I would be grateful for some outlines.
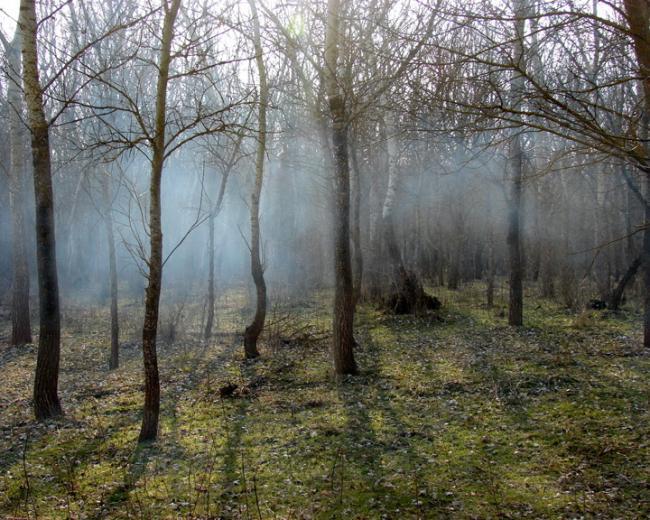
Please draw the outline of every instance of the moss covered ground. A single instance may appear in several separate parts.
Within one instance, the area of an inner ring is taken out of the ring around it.
[[[198,339],[200,308],[185,307],[186,330],[172,343],[160,342],[159,355],[163,393],[160,438],[155,444],[136,446],[142,397],[142,362],[137,341],[138,305],[123,303],[122,366],[114,372],[107,371],[107,310],[90,306],[66,310],[60,388],[66,416],[59,420],[36,424],[29,409],[36,347],[13,349],[0,345],[0,516],[52,518],[210,518],[283,519],[524,518],[650,518],[650,355],[640,344],[640,316],[629,309],[616,315],[598,311],[576,315],[549,301],[527,296],[526,326],[514,330],[506,325],[502,307],[485,309],[481,285],[454,292],[434,289],[445,307],[438,317],[395,317],[361,304],[356,323],[360,376],[337,379],[331,375],[328,351],[329,297],[325,294],[273,308],[260,360],[244,364],[238,332],[245,322],[242,294],[225,294],[217,311],[219,330],[209,343]],[[221,398],[219,390],[229,382],[238,386],[232,396]]]

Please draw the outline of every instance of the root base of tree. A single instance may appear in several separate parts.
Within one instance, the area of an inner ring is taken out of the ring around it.
[[[422,314],[428,311],[434,311],[440,309],[441,303],[437,298],[426,293],[423,288],[416,275],[410,272],[405,272],[400,277],[400,281],[399,288],[391,294],[383,298],[382,305],[392,313],[397,315],[412,314]]]

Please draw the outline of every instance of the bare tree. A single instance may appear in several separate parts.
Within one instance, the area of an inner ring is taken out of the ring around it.
[[[176,152],[193,141],[225,130],[228,126],[223,115],[241,103],[249,94],[237,92],[219,92],[219,76],[213,71],[220,65],[236,63],[236,59],[216,61],[214,32],[218,22],[205,4],[196,10],[183,6],[181,0],[162,0],[161,8],[140,17],[143,23],[136,28],[133,39],[126,39],[117,56],[99,54],[84,62],[84,70],[94,83],[112,92],[98,100],[90,96],[76,103],[98,122],[96,134],[88,148],[101,150],[106,158],[113,159],[131,150],[137,150],[147,159],[150,169],[147,209],[137,197],[142,223],[135,225],[129,215],[129,224],[134,231],[136,245],[126,245],[138,262],[147,281],[145,292],[145,314],[142,329],[145,387],[142,425],[139,438],[140,443],[157,438],[160,406],[160,387],[157,352],[157,338],[160,302],[164,265],[193,230],[211,216],[204,214],[200,205],[195,219],[179,241],[163,257],[163,234],[161,218],[161,189],[165,163]],[[151,49],[141,45],[138,33],[144,30],[156,35],[161,30],[160,45]],[[142,88],[149,85],[157,92],[154,99],[142,98]],[[136,70],[128,65],[135,54],[146,66]],[[147,236],[148,245],[138,231],[139,225]],[[155,69],[155,81],[151,73]]]
[[[645,217],[642,250],[645,294],[644,299],[645,310],[644,317],[644,346],[650,349],[650,146],[648,142],[650,135],[650,6],[647,0],[624,0],[625,13],[633,42],[637,65],[641,84],[639,105],[642,113],[640,119],[639,142],[633,151],[637,164],[643,176],[644,192]]]
[[[346,117],[345,98],[339,87],[338,68],[340,35],[344,30],[341,23],[343,7],[341,0],[328,0],[326,23],[324,79],[328,100],[332,125],[331,129],[335,172],[334,178],[335,212],[334,218],[335,256],[335,288],[333,318],[333,337],[332,350],[335,370],[337,374],[356,374],[357,368],[353,351],[355,342],[353,332],[354,314],[355,310],[350,249],[350,181],[348,158],[348,121]]]
[[[508,321],[510,325],[519,326],[523,324],[523,265],[521,235],[522,188],[524,174],[523,170],[525,161],[523,148],[521,131],[520,127],[515,127],[513,136],[510,142],[510,177],[511,187],[509,204],[508,229],[507,239],[510,268],[509,308]],[[513,54],[515,63],[523,64],[525,57],[525,43],[524,38],[527,9],[526,0],[516,0],[514,10],[514,25],[515,35],[513,41]],[[523,103],[524,79],[515,69],[511,83],[511,95],[513,99],[513,105],[521,112]]]
[[[267,302],[266,285],[264,278],[264,270],[261,259],[260,246],[260,220],[259,215],[264,171],[267,131],[267,109],[269,98],[269,90],[260,34],[260,23],[257,9],[256,0],[249,0],[253,22],[253,37],[259,81],[257,148],[255,168],[255,181],[251,197],[250,215],[251,223],[251,239],[250,243],[251,261],[251,272],[256,288],[256,311],[252,323],[245,329],[244,338],[244,349],[246,358],[251,359],[259,356],[257,341],[264,326]]]
[[[156,87],[155,120],[154,132],[150,140],[152,152],[151,164],[149,214],[150,255],[148,262],[148,283],[145,294],[145,316],[143,326],[143,347],[145,378],[145,398],[142,424],[139,437],[140,442],[157,438],[160,400],[160,390],[156,346],[163,261],[162,250],[161,201],[161,181],[166,150],[167,91],[171,58],[171,47],[174,36],[174,26],[182,0],[172,0],[163,2],[164,12],[161,45],[158,62],[158,75]]]
[[[110,181],[110,174],[107,172],[101,176],[101,184],[103,207],[103,218],[107,236],[109,264],[110,306],[111,323],[110,326],[111,348],[110,346],[109,369],[113,370],[119,368],[119,327],[118,304],[118,286],[117,263],[115,244],[115,237],[113,219],[113,199]]]
[[[215,289],[215,221],[221,210],[223,203],[228,181],[232,170],[241,156],[240,149],[244,134],[240,133],[234,144],[233,149],[228,157],[221,165],[221,178],[217,195],[212,205],[208,219],[208,271],[207,312],[205,328],[203,334],[204,339],[209,339],[212,334],[212,330],[214,321]],[[217,151],[216,156],[221,158]],[[221,143],[217,143],[218,148]],[[212,153],[211,148],[209,153]]]
[[[49,138],[49,124],[45,117],[43,105],[43,88],[39,78],[36,13],[34,0],[21,0],[20,13],[18,24],[22,35],[23,81],[31,140],[36,212],[37,259],[39,290],[39,316],[40,322],[38,356],[34,384],[34,411],[37,419],[45,419],[63,414],[58,395],[58,383],[60,352],[60,316],[56,253],[51,164]]]

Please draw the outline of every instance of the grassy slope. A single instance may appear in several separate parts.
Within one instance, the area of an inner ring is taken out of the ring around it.
[[[188,336],[160,350],[163,391],[161,440],[155,445],[136,449],[141,398],[141,357],[135,344],[123,348],[123,367],[112,373],[106,372],[106,317],[103,311],[75,310],[66,322],[61,383],[66,419],[37,426],[30,421],[29,398],[36,351],[0,349],[0,514],[48,517],[137,517],[154,518],[182,516],[237,518],[413,518],[565,517],[640,518],[650,516],[650,415],[650,357],[639,348],[639,318],[595,315],[575,328],[575,317],[547,302],[528,299],[526,328],[510,330],[496,312],[482,309],[480,288],[470,287],[460,292],[438,294],[446,305],[442,320],[388,317],[364,306],[359,310],[357,327],[361,376],[337,382],[329,375],[327,341],[283,343],[269,340],[260,361],[244,366],[235,332],[243,322],[234,295],[220,314],[223,332],[208,346]],[[328,327],[328,306],[322,298],[288,311],[274,328],[303,336],[307,324],[315,335]],[[125,335],[137,336],[137,313],[123,308]],[[230,380],[243,389],[235,398],[220,400],[218,389]]]

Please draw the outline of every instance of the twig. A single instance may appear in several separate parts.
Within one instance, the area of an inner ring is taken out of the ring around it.
[[[256,483],[256,474],[253,474],[253,488],[256,505],[259,520],[262,520],[261,510],[260,507],[259,500]]]

